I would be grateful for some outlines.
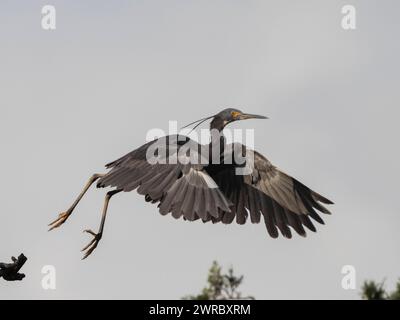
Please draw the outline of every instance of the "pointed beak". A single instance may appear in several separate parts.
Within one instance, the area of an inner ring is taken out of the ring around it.
[[[242,114],[239,116],[239,120],[254,119],[268,119],[268,117],[260,115],[250,114]]]

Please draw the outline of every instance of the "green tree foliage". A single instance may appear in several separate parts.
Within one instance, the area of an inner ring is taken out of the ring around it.
[[[378,283],[372,280],[373,281],[366,281],[363,283],[362,290],[362,298],[365,300],[385,300],[387,295],[387,294],[384,288],[384,282]]]
[[[373,281],[365,281],[363,284],[362,288],[361,295],[364,300],[400,300],[400,280],[397,282],[395,291],[389,293],[385,290],[384,285],[384,281],[378,283],[372,280]]]
[[[397,281],[399,282],[397,282],[395,291],[392,292],[389,297],[392,300],[400,300],[400,280]]]
[[[196,300],[224,300],[247,299],[255,299],[249,295],[244,297],[238,289],[243,281],[243,276],[238,277],[234,275],[233,268],[229,268],[228,273],[224,274],[222,273],[222,269],[215,260],[209,270],[207,281],[207,284],[198,295],[190,295],[183,298],[183,299]]]

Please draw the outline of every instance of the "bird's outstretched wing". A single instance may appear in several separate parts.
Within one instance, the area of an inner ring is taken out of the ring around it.
[[[237,164],[225,164],[222,159],[222,164],[198,164],[201,157],[201,148],[206,146],[202,146],[187,137],[177,136],[167,136],[165,142],[161,139],[150,142],[107,165],[110,171],[98,181],[97,187],[104,187],[109,186],[126,191],[137,189],[139,194],[145,195],[145,199],[154,203],[159,203],[159,212],[164,215],[170,213],[176,218],[182,217],[191,221],[200,219],[204,222],[210,221],[231,224],[235,219],[238,224],[244,224],[250,214],[251,223],[259,223],[262,215],[269,235],[274,238],[279,237],[278,229],[287,239],[292,237],[290,226],[300,235],[305,236],[304,226],[315,233],[316,229],[309,217],[322,224],[324,223],[317,212],[330,213],[320,202],[328,204],[332,202],[276,168],[262,155],[241,145],[238,147],[244,152],[246,160],[244,166],[251,170],[245,174],[238,174],[236,170],[243,167]],[[149,163],[149,152],[152,148],[158,151],[154,153],[159,159],[161,163]],[[191,149],[190,157],[181,150],[189,145]],[[166,152],[162,153],[164,145],[169,147]],[[176,163],[172,163],[175,155],[177,158]],[[195,161],[191,161],[192,156],[196,157]],[[164,164],[162,159],[167,159]]]
[[[215,182],[208,174],[201,163],[201,150],[202,146],[184,136],[171,135],[148,143],[117,160],[106,165],[106,167],[112,169],[98,181],[97,187],[104,187],[109,186],[126,191],[137,189],[139,194],[145,195],[145,199],[154,203],[159,202],[159,212],[164,215],[171,212],[174,218],[183,217],[188,220],[196,220],[200,218],[204,221],[216,221],[226,212],[230,212],[229,203]],[[194,156],[196,161],[192,161]]]
[[[278,237],[278,229],[287,239],[292,237],[290,226],[300,235],[305,236],[304,226],[313,232],[317,231],[309,217],[322,224],[324,223],[316,210],[327,214],[331,213],[320,203],[333,204],[330,200],[313,191],[295,179],[284,173],[270,163],[267,159],[257,152],[249,149],[242,145],[238,145],[246,160],[242,168],[251,169],[247,172],[237,173],[238,164],[224,165],[222,169],[212,165],[206,169],[218,185],[228,200],[234,204],[231,211],[224,213],[220,220],[224,223],[230,223],[236,218],[237,223],[244,224],[249,214],[251,222],[258,223],[263,215],[269,235],[274,238]],[[236,148],[227,148],[228,152],[232,152]]]

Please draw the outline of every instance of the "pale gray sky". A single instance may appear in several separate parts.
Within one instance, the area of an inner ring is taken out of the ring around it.
[[[57,30],[48,32],[40,29],[41,9],[48,1],[1,1],[0,6],[0,95],[1,191],[0,262],[24,251],[29,260],[22,270],[28,276],[21,282],[0,282],[0,298],[151,298],[172,299],[198,292],[205,283],[207,270],[215,258],[225,267],[233,265],[237,273],[245,275],[244,293],[267,299],[284,298],[357,299],[362,279],[385,279],[390,290],[400,275],[398,182],[399,178],[399,61],[400,52],[398,15],[400,4],[396,0],[304,1],[54,1],[57,12]],[[177,120],[182,125],[225,108],[232,107],[269,116],[270,120],[238,123],[232,127],[256,129],[256,148],[282,169],[333,200],[332,216],[324,216],[326,224],[305,239],[295,235],[292,240],[268,238],[264,225],[217,225],[185,222],[161,216],[156,208],[134,192],[117,195],[111,202],[104,237],[92,256],[82,262],[80,249],[91,239],[81,231],[87,228],[97,229],[105,190],[91,190],[62,229],[47,233],[47,224],[69,205],[92,173],[102,171],[104,164],[143,144],[148,129],[156,127],[168,129],[168,120]],[[351,3],[357,8],[357,30],[345,31],[341,28],[341,6]],[[57,272],[57,290],[44,291],[41,286],[41,267],[47,264],[55,265]],[[341,267],[353,264],[357,272],[357,289],[346,291],[341,288]],[[122,277],[110,277],[110,271],[117,265]]]

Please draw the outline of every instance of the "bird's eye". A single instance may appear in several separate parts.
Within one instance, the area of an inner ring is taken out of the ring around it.
[[[235,119],[238,117],[240,117],[238,116],[242,113],[236,111],[232,111],[231,114],[232,118]]]

